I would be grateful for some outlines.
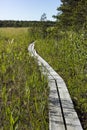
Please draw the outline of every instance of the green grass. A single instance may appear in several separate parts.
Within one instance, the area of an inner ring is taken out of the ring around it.
[[[39,54],[55,69],[55,71],[59,73],[64,79],[66,83],[71,96],[75,106],[76,110],[77,111],[82,124],[84,128],[84,130],[87,130],[87,40],[84,35],[85,34],[77,34],[74,32],[60,32],[59,36],[58,37],[59,40],[54,39],[50,38],[49,40],[49,38],[37,40],[36,44],[36,49]]]
[[[47,85],[47,81],[42,74],[41,74],[36,62],[35,61],[31,56],[30,58],[28,51],[28,46],[30,42],[31,44],[31,37],[29,37],[29,30],[26,28],[0,28],[0,130],[48,130],[48,94],[49,90]]]

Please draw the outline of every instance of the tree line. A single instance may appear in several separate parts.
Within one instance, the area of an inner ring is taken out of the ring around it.
[[[22,21],[8,20],[0,20],[0,27],[38,27],[43,25],[44,23],[47,27],[54,26],[55,22],[51,21]]]

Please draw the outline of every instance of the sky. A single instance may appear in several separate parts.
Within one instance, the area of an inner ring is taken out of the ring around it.
[[[58,13],[56,9],[58,8],[56,7],[59,7],[61,3],[60,0],[0,0],[0,20],[27,20],[31,21],[38,20],[36,21],[40,20],[42,14],[45,13],[46,13],[47,19],[48,20],[55,20],[52,17],[52,16],[57,14]]]

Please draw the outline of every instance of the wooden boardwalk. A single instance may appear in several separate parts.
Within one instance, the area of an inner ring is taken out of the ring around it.
[[[77,115],[76,111],[75,111],[73,103],[69,94],[68,90],[64,81],[53,69],[46,61],[37,54],[34,48],[34,43],[33,43],[29,45],[28,50],[31,55],[32,56],[37,59],[38,65],[40,66],[41,70],[42,73],[47,76],[48,80],[48,84],[50,88],[49,99],[49,130],[83,130],[83,129]]]

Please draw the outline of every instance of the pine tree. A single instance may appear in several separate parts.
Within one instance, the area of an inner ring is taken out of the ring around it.
[[[60,22],[62,26],[66,28],[72,26],[73,22],[73,13],[74,7],[75,9],[77,5],[79,0],[61,0],[62,3],[60,7],[56,9],[61,12],[59,13],[61,14],[57,15],[56,19],[57,17],[58,22]]]
[[[85,0],[61,0],[62,3],[60,7],[57,8],[57,9],[60,13],[59,12],[57,16],[54,17],[56,18],[59,25],[63,28],[73,27],[76,28],[81,28],[85,25],[86,27],[87,21],[87,1]]]
[[[86,28],[87,22],[87,1],[85,0],[80,0],[78,3],[77,7],[78,8],[74,9],[73,13],[74,12],[73,18],[75,19],[73,21],[75,22],[73,23],[75,27],[77,27],[77,29],[80,28]],[[77,26],[76,26],[76,25],[77,25]]]

